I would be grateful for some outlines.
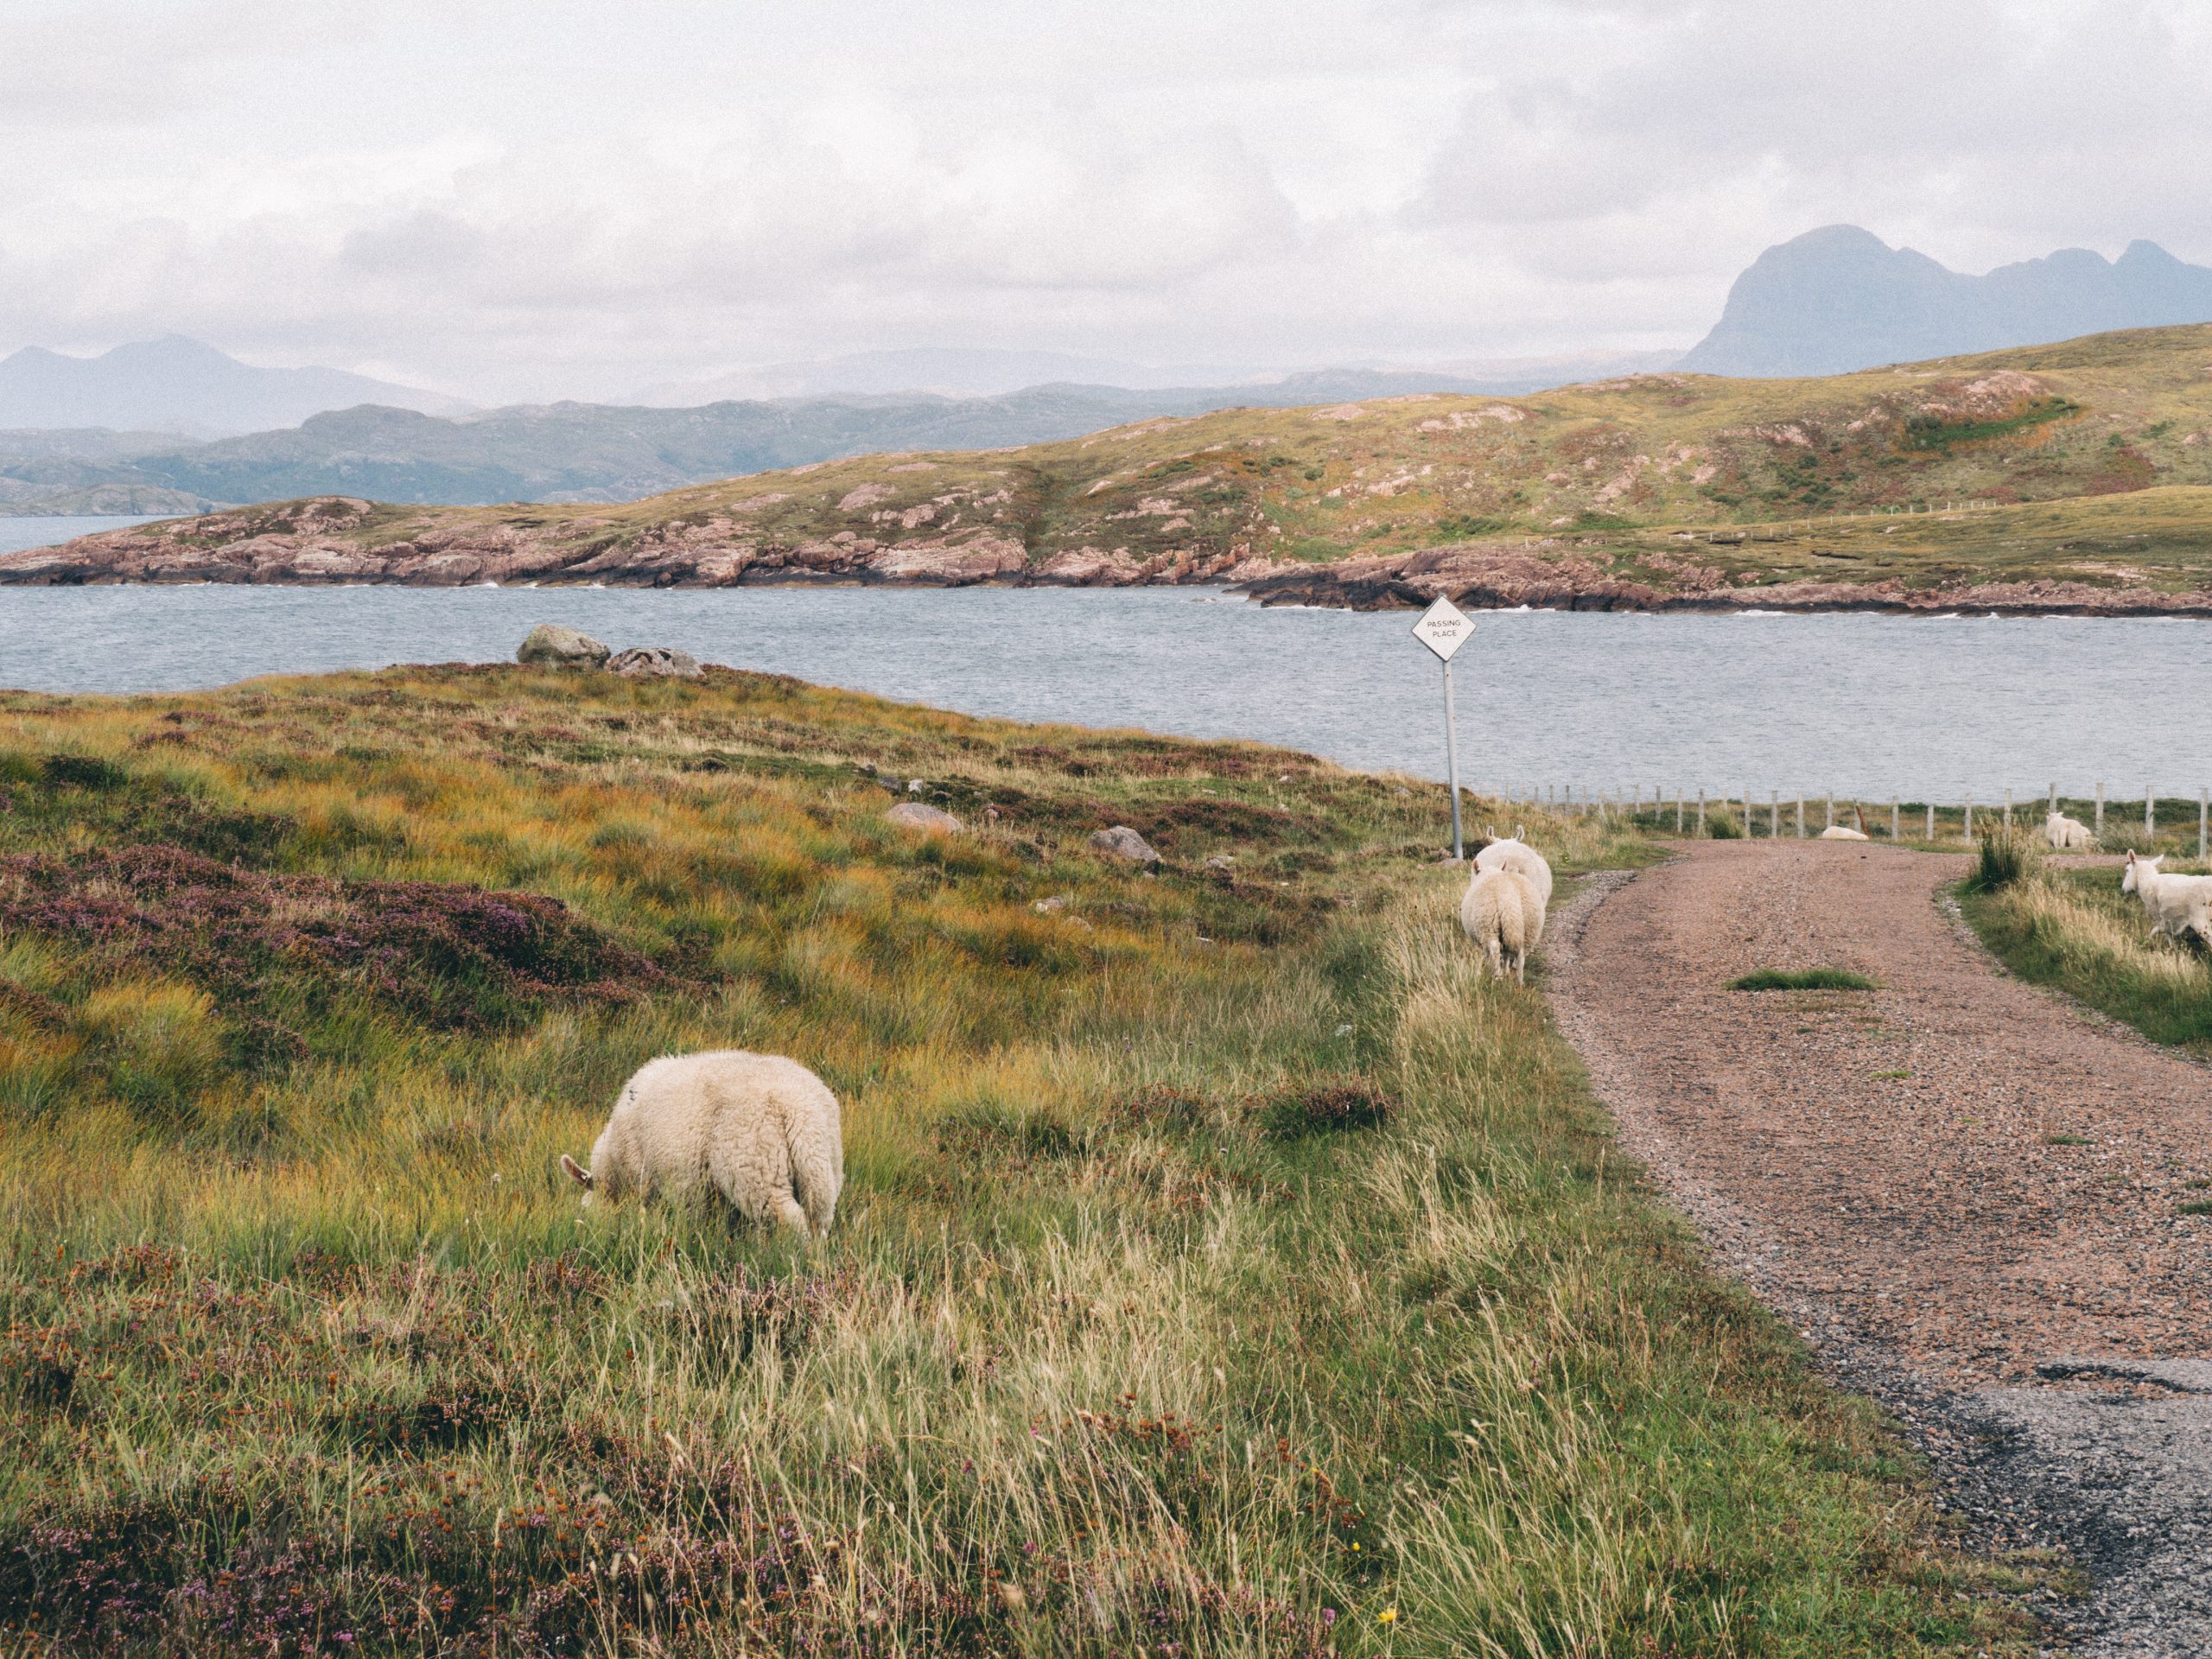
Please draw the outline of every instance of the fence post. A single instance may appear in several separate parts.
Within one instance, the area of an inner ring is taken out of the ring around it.
[[[2145,830],[2146,841],[2155,840],[2154,785],[2146,785],[2145,806]]]
[[[1936,838],[1936,808],[1932,799],[1926,804],[1925,839],[1932,844]]]
[[[1831,828],[1834,826],[1834,798],[1831,791],[1826,798],[1825,807],[1825,827]]]
[[[2200,862],[2204,861],[2207,855],[2208,802],[2212,800],[2212,793],[2201,786],[2197,858]]]
[[[1805,837],[1805,800],[1802,791],[1796,799],[1796,837],[1802,839]]]
[[[2101,840],[2103,833],[2105,784],[2100,779],[2095,785],[2094,833]]]
[[[1701,785],[1697,795],[1696,835],[1700,837],[1704,836],[1706,830],[1706,802],[1703,790]]]
[[[1891,840],[1894,844],[1901,839],[1901,803],[1899,798],[1893,797],[1892,804]]]
[[[1770,839],[1780,839],[1779,796],[1778,790],[1770,791]]]
[[[1684,803],[1682,796],[1678,789],[1675,809],[1675,831],[1677,836],[1681,836],[1684,830]]]
[[[2005,791],[2003,823],[2008,831],[2012,828],[2013,799],[2012,791],[2009,787]]]
[[[2049,812],[2054,816],[2058,811],[2056,785],[2054,781],[2050,786],[2049,798]]]
[[[1973,805],[1971,796],[1966,798],[1963,809],[1962,839],[1970,844],[1973,839],[1972,824],[1972,816]]]

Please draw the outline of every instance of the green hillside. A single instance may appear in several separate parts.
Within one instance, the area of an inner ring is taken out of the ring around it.
[[[1636,376],[1514,399],[1422,395],[1301,410],[1249,409],[1141,423],[1071,441],[999,451],[873,456],[748,476],[615,506],[346,509],[319,512],[311,538],[322,549],[528,550],[537,577],[708,582],[792,571],[930,577],[929,559],[986,552],[994,580],[1026,572],[1072,581],[1214,577],[1249,560],[1319,563],[1453,544],[1566,559],[1667,589],[1805,576],[1904,582],[2065,579],[2177,591],[2209,588],[2199,545],[2212,490],[2212,325],[2134,332],[1820,379],[1745,380],[1677,374]],[[170,535],[164,545],[219,547],[268,534],[304,536],[295,505],[221,515]]]

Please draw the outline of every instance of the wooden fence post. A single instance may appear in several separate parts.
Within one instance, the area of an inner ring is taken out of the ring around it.
[[[1684,830],[1684,803],[1682,796],[1678,790],[1675,805],[1675,831],[1677,836],[1681,836]]]
[[[1834,798],[1831,791],[1826,798],[1825,809],[1826,822],[1824,827],[1834,827]]]
[[[1780,839],[1779,798],[1778,790],[1770,791],[1770,839]]]
[[[1697,795],[1696,835],[1700,837],[1704,836],[1706,830],[1706,802],[1703,790],[1701,785]]]
[[[2212,793],[2201,786],[2197,859],[2201,863],[2207,857],[2208,803],[2212,801]]]
[[[1891,838],[1894,844],[1901,839],[1901,803],[1899,798],[1893,796],[1892,804]]]
[[[1932,799],[1926,804],[1925,815],[1925,839],[1932,844],[1936,838],[1936,808]]]
[[[1969,843],[1973,841],[1972,823],[1973,803],[1970,794],[1966,798],[1963,809],[1962,839]]]
[[[1805,837],[1805,799],[1802,791],[1796,799],[1796,837],[1802,839]]]

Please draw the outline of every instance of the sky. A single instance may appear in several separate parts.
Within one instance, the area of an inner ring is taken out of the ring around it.
[[[193,334],[255,362],[342,366],[486,402],[604,397],[746,365],[904,346],[1007,346],[1256,370],[1357,363],[1412,365],[1692,345],[1716,319],[1732,276],[1772,242],[1844,220],[1968,271],[2076,245],[2113,255],[2138,236],[2212,264],[2212,9],[2189,0],[1866,0],[1803,5],[1766,0],[0,0],[0,353],[32,343],[82,353],[172,332]]]

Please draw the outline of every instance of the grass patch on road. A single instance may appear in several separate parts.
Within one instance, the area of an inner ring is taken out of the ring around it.
[[[1984,944],[2010,971],[2028,982],[2056,988],[2160,1042],[2212,1057],[2212,971],[2202,956],[2154,931],[2139,899],[2119,892],[2120,872],[2115,868],[2067,868],[2039,861],[2012,884],[1991,893],[1963,886],[1958,894],[1963,915]]]
[[[1850,970],[1822,968],[1804,969],[1762,969],[1729,981],[1728,989],[1751,992],[1827,990],[1870,991],[1877,988],[1873,979]]]
[[[1455,925],[1463,872],[1434,868],[1445,796],[1274,750],[975,721],[726,671],[685,684],[490,668],[395,671],[133,701],[0,696],[0,1644],[41,1654],[1306,1655],[1982,1654],[2033,1645],[1993,1589],[2022,1582],[1941,1547],[1923,1481],[1876,1412],[1816,1382],[1789,1331],[1711,1268],[1622,1158],[1536,993],[1484,979]],[[820,1071],[844,1101],[849,1179],[836,1233],[811,1253],[696,1212],[635,1204],[582,1212],[553,1160],[588,1146],[621,1077],[656,1052],[724,1044],[791,1053]],[[971,826],[951,838],[898,833],[877,776],[917,779]],[[1565,873],[1637,855],[1591,821],[1528,816]],[[1138,823],[1166,855],[1150,876],[1085,853],[1090,830]]]

